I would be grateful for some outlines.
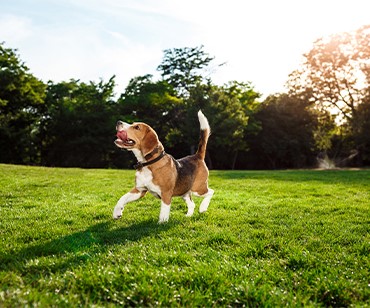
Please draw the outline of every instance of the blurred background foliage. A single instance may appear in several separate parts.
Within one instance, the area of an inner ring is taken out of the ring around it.
[[[44,83],[33,75],[14,49],[6,47],[5,43],[0,44],[0,163],[71,167],[98,168],[130,168],[134,161],[133,155],[116,148],[113,143],[115,136],[115,124],[117,120],[146,122],[156,130],[167,151],[177,158],[193,153],[198,145],[199,125],[196,114],[201,108],[209,120],[212,130],[206,158],[209,167],[215,169],[272,169],[317,167],[319,162],[330,160],[331,164],[323,166],[370,166],[370,26],[364,26],[354,32],[337,34],[317,40],[310,51],[305,54],[303,64],[287,77],[287,93],[277,93],[262,99],[263,95],[255,90],[251,82],[231,81],[221,86],[213,83],[209,71],[222,65],[206,52],[203,46],[168,49],[164,51],[163,58],[157,69],[161,75],[160,80],[154,80],[152,75],[138,76],[132,79],[121,94],[115,93],[115,75],[107,81],[85,83],[74,79],[57,83],[51,81]]]

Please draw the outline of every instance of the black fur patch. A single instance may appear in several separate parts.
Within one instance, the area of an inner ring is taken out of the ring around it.
[[[190,190],[195,178],[195,174],[196,166],[198,158],[194,155],[192,155],[176,160],[172,158],[174,160],[178,175],[176,183],[177,188],[178,187],[183,187],[184,192],[183,190],[182,194],[184,194]]]

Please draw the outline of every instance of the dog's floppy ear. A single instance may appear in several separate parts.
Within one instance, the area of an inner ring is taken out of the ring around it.
[[[148,127],[147,133],[145,135],[143,139],[142,146],[142,152],[144,157],[154,151],[154,149],[158,146],[159,142],[158,136],[157,135],[154,130]]]

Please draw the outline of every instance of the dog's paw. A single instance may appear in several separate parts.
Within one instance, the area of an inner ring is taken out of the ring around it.
[[[120,219],[122,217],[123,207],[121,206],[116,206],[113,212],[113,218],[116,219]]]
[[[193,215],[194,211],[195,210],[191,211],[188,211],[186,215],[186,217],[191,217]]]
[[[163,203],[161,205],[161,209],[159,217],[159,221],[158,223],[160,224],[168,222],[170,214],[170,205],[167,205]]]
[[[199,213],[203,213],[207,211],[208,207],[209,204],[201,204],[200,208],[199,209]]]
[[[162,219],[160,218],[158,222],[158,224],[164,224],[168,222],[168,219]]]

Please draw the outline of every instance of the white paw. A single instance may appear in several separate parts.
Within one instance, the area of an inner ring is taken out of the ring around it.
[[[113,218],[116,219],[120,219],[122,217],[123,207],[124,206],[117,205],[114,209],[113,214]]]
[[[206,212],[210,203],[210,198],[205,198],[201,203],[199,208],[199,212],[202,213]]]
[[[206,212],[208,208],[208,205],[210,204],[201,204],[200,209],[199,207],[199,212],[202,213]]]
[[[167,223],[169,219],[169,217],[165,218],[167,217],[160,217],[158,223],[160,224]]]
[[[186,215],[186,217],[190,217],[193,215],[194,211],[194,208],[192,211],[188,211]]]
[[[159,219],[159,222],[157,223],[163,223],[168,222],[170,214],[170,205],[165,205],[167,204],[163,203],[162,202],[161,207]]]

